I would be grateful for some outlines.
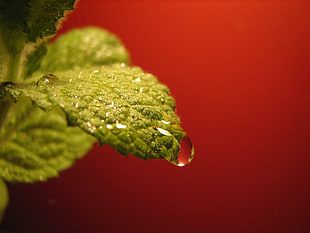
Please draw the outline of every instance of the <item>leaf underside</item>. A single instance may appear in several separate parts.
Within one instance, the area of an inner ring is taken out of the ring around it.
[[[71,166],[74,161],[85,154],[91,147],[94,139],[78,128],[74,127],[68,127],[63,113],[60,109],[54,108],[47,112],[35,106],[28,97],[13,105],[15,111],[10,116],[7,126],[8,131],[4,132],[2,131],[0,135],[0,169],[2,177],[6,180],[12,182],[28,182],[43,181],[51,177],[57,176],[59,171]]]

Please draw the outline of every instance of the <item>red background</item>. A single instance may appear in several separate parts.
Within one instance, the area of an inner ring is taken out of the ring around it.
[[[123,157],[106,146],[102,148],[96,146],[70,169],[62,173],[59,178],[33,185],[10,185],[11,201],[3,226],[11,232],[48,233],[121,233],[125,232],[146,233],[295,233],[310,232],[309,170],[310,160],[309,136],[310,126],[309,120],[310,34],[310,1],[204,1],[190,0],[184,1],[81,0],[76,11],[65,24],[62,33],[73,27],[95,25],[106,28],[119,36],[131,53],[132,63],[158,76],[159,80],[168,85],[177,102],[177,109],[183,124],[195,145],[196,157],[191,164],[183,168],[176,167],[162,160],[143,161],[133,156]]]

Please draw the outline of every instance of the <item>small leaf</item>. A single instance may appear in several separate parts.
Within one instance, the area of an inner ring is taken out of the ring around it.
[[[45,47],[47,42],[51,39],[61,25],[61,21],[65,18],[69,11],[73,10],[76,0],[55,0],[51,1],[43,0],[12,0],[8,1],[4,0],[0,0],[0,81],[20,81],[26,78],[39,67],[40,60],[46,51]]]
[[[40,39],[48,37],[54,35],[61,25],[62,21],[69,12],[73,10],[76,2],[76,0],[31,0],[32,1],[27,1],[30,6],[30,9],[25,32],[26,32],[28,40],[32,42],[36,42],[40,37]]]
[[[129,63],[129,54],[118,38],[114,34],[102,29],[94,27],[89,27],[82,29],[78,29],[72,30],[61,36],[52,44],[48,46],[48,51],[42,62],[40,72],[45,72],[52,73],[58,71],[70,70],[74,68],[90,68],[96,66],[105,65],[115,63]]]
[[[60,107],[65,112],[68,121],[70,125],[79,127],[88,133],[96,137],[102,145],[109,144],[123,155],[132,154],[144,159],[155,158],[164,158],[172,162],[177,160],[177,156],[180,148],[180,141],[185,135],[185,133],[179,124],[179,119],[175,113],[175,103],[168,89],[165,85],[159,83],[156,77],[150,74],[143,72],[140,68],[136,67],[131,68],[123,64],[115,64],[115,65],[100,67],[78,71],[71,71],[54,73],[58,78],[59,82],[38,86],[35,82],[22,86],[16,86],[8,90],[11,94],[12,92],[16,98],[17,93],[30,97],[39,106],[44,109],[50,109],[55,105]]]
[[[71,166],[74,161],[85,154],[91,148],[94,139],[77,128],[73,127],[68,127],[63,113],[60,109],[54,108],[50,111],[46,112],[32,104],[29,98],[24,98],[23,100],[13,105],[10,112],[5,126],[0,133],[0,176],[7,181],[12,182],[30,182],[43,181],[51,177],[57,176],[59,171],[63,170]]]

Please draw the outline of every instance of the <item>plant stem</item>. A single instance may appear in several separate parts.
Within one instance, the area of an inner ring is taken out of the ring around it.
[[[19,68],[20,62],[20,54],[16,55],[10,56],[10,62],[8,66],[8,71],[6,76],[7,78],[8,79],[4,81],[18,82],[19,80],[19,72],[20,66]]]

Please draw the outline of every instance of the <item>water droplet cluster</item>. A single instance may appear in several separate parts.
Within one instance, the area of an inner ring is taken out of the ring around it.
[[[62,79],[59,85],[48,85],[58,79],[53,75],[44,75],[37,83],[38,88],[46,86],[51,87],[40,93],[40,98],[34,99],[41,108],[48,108],[50,104],[57,105],[65,112],[69,125],[74,126],[78,126],[98,139],[101,145],[105,144],[109,144],[122,154],[133,154],[144,159],[155,158],[165,158],[170,161],[175,161],[180,147],[180,140],[184,137],[185,133],[179,124],[179,119],[175,113],[175,103],[168,89],[165,85],[159,83],[156,77],[150,74],[143,72],[140,68],[134,67],[129,67],[124,64],[116,64],[108,66],[103,66],[77,73],[70,71],[56,74]],[[61,85],[63,83],[67,85]]]

